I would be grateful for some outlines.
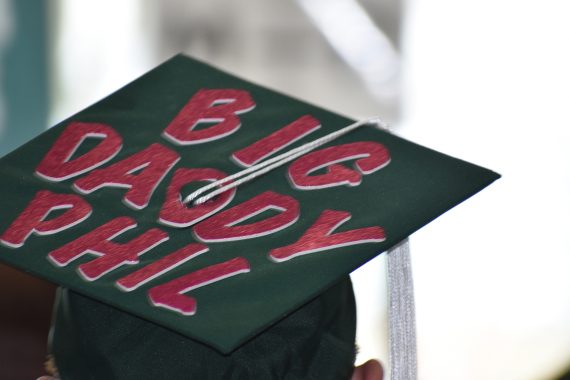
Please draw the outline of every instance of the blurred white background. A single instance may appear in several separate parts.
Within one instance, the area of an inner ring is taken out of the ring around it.
[[[570,233],[570,158],[567,147],[570,140],[570,2],[551,0],[428,0],[252,0],[166,1],[59,0],[48,3],[48,32],[50,125],[82,109],[181,51],[245,78],[353,117],[380,115],[392,123],[397,134],[440,151],[490,168],[504,175],[498,182],[413,235],[411,241],[417,308],[419,378],[431,380],[484,379],[556,379],[570,368]],[[375,356],[387,364],[385,261],[382,256],[355,273],[359,310],[359,362]]]

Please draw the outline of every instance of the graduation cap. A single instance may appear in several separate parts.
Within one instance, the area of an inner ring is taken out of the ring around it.
[[[500,177],[494,172],[437,152],[388,133],[373,122],[358,122],[240,79],[184,56],[176,56],[108,97],[55,126],[0,160],[0,260],[62,286],[54,319],[53,347],[56,363],[64,378],[229,378],[346,379],[354,354],[355,303],[348,275],[358,267],[407,238],[410,234]],[[212,182],[215,190],[230,185],[207,201],[186,202],[188,195]],[[214,182],[247,169],[255,176],[242,184],[236,177],[223,184]],[[279,165],[260,172],[260,167],[273,158]],[[350,133],[334,134],[351,125]]]

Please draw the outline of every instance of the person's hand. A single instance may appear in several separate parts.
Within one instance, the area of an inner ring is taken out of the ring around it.
[[[355,368],[351,380],[383,380],[383,370],[381,365],[379,361],[374,359],[368,361],[361,365]]]

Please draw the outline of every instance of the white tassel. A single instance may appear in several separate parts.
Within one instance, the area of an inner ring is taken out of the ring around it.
[[[415,311],[409,239],[407,238],[388,251],[387,262],[389,297],[389,329],[390,359],[391,368],[390,373],[390,380],[415,380],[417,375],[416,335],[415,322]]]
[[[336,131],[272,158],[268,159],[234,174],[211,183],[200,188],[185,198],[182,203],[193,203],[197,205],[202,204],[218,195],[237,187],[277,168],[321,146],[355,130],[356,129],[368,125],[375,125],[379,128],[383,129],[387,129],[387,124],[378,117],[371,118],[359,121]],[[198,197],[210,190],[226,183],[228,184],[199,198]]]

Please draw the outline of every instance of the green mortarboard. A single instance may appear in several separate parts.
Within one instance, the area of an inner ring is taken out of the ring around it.
[[[188,368],[210,368],[236,374],[236,361],[229,366],[211,357],[240,359],[249,368],[258,366],[256,355],[270,364],[266,370],[267,378],[315,378],[314,353],[327,363],[338,361],[333,352],[345,350],[342,341],[354,340],[354,302],[348,274],[497,179],[496,173],[409,142],[372,125],[364,125],[250,181],[230,189],[200,205],[184,204],[185,197],[196,189],[353,124],[353,120],[253,84],[186,57],[177,56],[108,97],[65,120],[1,159],[0,212],[0,260],[63,286],[55,319],[54,349],[58,366],[69,371],[69,378],[103,378],[104,374],[120,373],[119,378],[159,378],[173,363],[187,362]],[[319,348],[327,331],[333,331],[328,348]],[[208,369],[202,369],[201,378],[219,378]],[[79,354],[83,349],[90,357],[83,362]],[[279,370],[298,374],[290,377],[281,376]],[[299,355],[301,364],[290,358]],[[264,340],[270,333],[275,340]]]

